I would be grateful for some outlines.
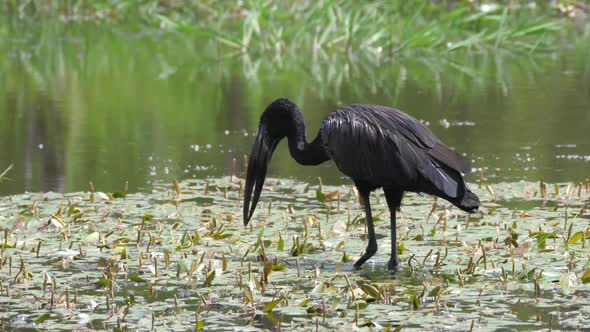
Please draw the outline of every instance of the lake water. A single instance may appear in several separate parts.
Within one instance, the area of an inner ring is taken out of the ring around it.
[[[198,327],[198,319],[208,329],[289,327],[293,329],[319,325],[322,316],[329,318],[325,329],[370,328],[371,324],[420,330],[529,330],[545,328],[572,330],[589,326],[588,279],[588,186],[551,185],[540,194],[538,182],[587,182],[590,162],[590,48],[531,55],[500,49],[485,54],[453,53],[437,57],[362,53],[344,54],[301,47],[296,57],[282,57],[267,49],[236,54],[209,39],[159,30],[147,30],[143,24],[0,19],[0,154],[0,173],[13,163],[7,181],[0,181],[0,224],[2,228],[0,269],[0,328],[101,329],[144,329],[151,324],[177,330]],[[331,163],[307,168],[293,162],[283,142],[272,159],[271,176],[298,180],[268,180],[252,226],[244,229],[241,218],[242,193],[238,182],[222,175],[243,173],[243,156],[249,152],[262,110],[277,97],[289,97],[304,110],[310,139],[316,134],[323,118],[336,107],[350,102],[392,105],[424,121],[442,140],[465,155],[476,171],[467,178],[474,183],[483,173],[492,187],[471,186],[483,201],[482,213],[466,216],[427,196],[408,195],[398,216],[400,267],[394,274],[387,271],[390,226],[383,196],[371,196],[380,250],[360,271],[352,271],[352,263],[366,248],[364,213],[342,176]],[[112,199],[100,193],[85,194],[92,182],[96,191],[115,192],[128,185],[131,192],[125,199]],[[333,201],[320,201],[314,184],[321,175],[324,194],[337,193]],[[170,194],[172,179],[181,179],[182,195]],[[274,270],[267,287],[261,278]],[[30,194],[25,192],[67,192],[63,194]]]
[[[314,137],[323,118],[338,105],[350,103],[372,103],[396,107],[428,123],[432,131],[445,142],[465,155],[491,182],[528,180],[554,182],[581,181],[589,177],[590,155],[590,66],[587,49],[531,56],[499,50],[494,54],[469,54],[445,55],[438,58],[374,56],[303,52],[296,58],[283,58],[264,52],[247,55],[231,55],[205,40],[172,32],[150,31],[130,23],[124,26],[98,23],[59,23],[5,20],[0,25],[0,49],[4,55],[0,63],[0,172],[13,163],[8,180],[0,184],[0,196],[28,191],[69,191],[88,190],[91,180],[98,191],[120,191],[128,180],[129,191],[148,191],[155,180],[200,178],[230,174],[236,157],[236,174],[242,174],[244,154],[249,152],[259,116],[269,102],[279,97],[288,97],[299,105],[305,114],[309,138]],[[292,161],[284,143],[277,150],[270,170],[271,176],[291,177],[312,182],[319,175],[329,184],[345,181],[330,162],[319,167],[303,167]],[[470,181],[477,181],[478,173],[469,176]]]

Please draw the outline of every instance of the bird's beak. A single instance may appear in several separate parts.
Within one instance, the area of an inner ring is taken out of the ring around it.
[[[260,126],[259,130],[251,151],[249,158],[244,195],[243,215],[244,225],[247,226],[254,212],[261,193],[262,188],[265,180],[267,169],[271,159],[272,154],[278,142],[268,137],[264,126]],[[254,192],[252,198],[252,190],[255,186]]]

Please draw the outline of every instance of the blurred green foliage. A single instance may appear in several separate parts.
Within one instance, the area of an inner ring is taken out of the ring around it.
[[[6,11],[16,17],[56,17],[63,21],[138,21],[147,26],[174,30],[207,38],[207,42],[216,44],[220,53],[270,54],[275,56],[302,55],[302,49],[316,55],[323,52],[365,52],[377,56],[390,57],[423,53],[435,55],[460,50],[476,52],[506,49],[515,52],[535,52],[552,50],[576,42],[580,35],[589,35],[585,24],[578,24],[588,16],[588,8],[583,2],[567,1],[469,1],[463,0],[429,1],[425,0],[409,1],[399,0],[379,1],[309,0],[281,1],[259,0],[231,1],[196,0],[96,0],[92,1],[70,0],[7,0],[4,5]]]

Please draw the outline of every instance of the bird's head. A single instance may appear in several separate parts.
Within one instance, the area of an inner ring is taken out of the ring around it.
[[[268,138],[279,140],[294,133],[297,122],[304,120],[298,106],[286,98],[279,98],[268,105],[264,112],[262,114],[260,120],[260,126],[259,130],[263,127],[265,128]]]
[[[289,136],[294,133],[296,123],[303,120],[298,107],[292,102],[285,98],[280,98],[272,102],[261,115],[258,131],[249,158],[244,195],[243,215],[244,225],[248,224],[255,210],[265,180],[267,169],[274,151],[279,142],[285,137]]]

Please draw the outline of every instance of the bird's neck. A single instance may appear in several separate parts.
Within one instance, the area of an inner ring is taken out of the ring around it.
[[[300,164],[305,165],[317,165],[328,160],[329,158],[323,145],[319,132],[317,136],[311,143],[307,142],[305,127],[302,115],[294,121],[294,130],[291,135],[288,136],[288,143],[291,156]]]

